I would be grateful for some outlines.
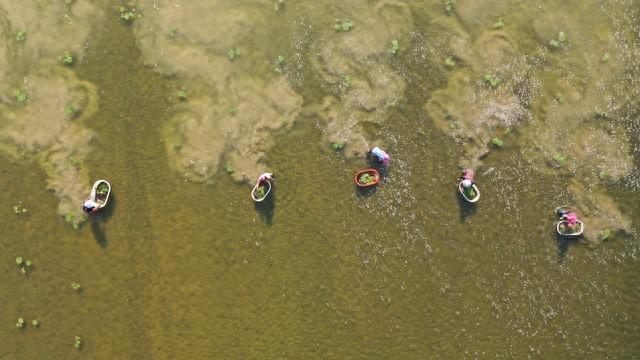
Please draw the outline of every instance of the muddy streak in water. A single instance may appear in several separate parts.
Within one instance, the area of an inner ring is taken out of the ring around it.
[[[88,1],[76,1],[68,4],[39,1],[25,2],[1,1],[0,6],[0,16],[2,27],[2,37],[0,41],[0,58],[8,64],[0,76],[5,103],[0,106],[0,119],[2,148],[15,156],[19,151],[23,156],[31,154],[36,157],[49,177],[48,186],[60,200],[59,214],[73,213],[73,223],[82,220],[78,211],[78,205],[86,195],[90,180],[83,165],[89,150],[92,132],[84,127],[83,122],[94,113],[97,107],[97,96],[95,87],[90,83],[78,80],[71,69],[62,64],[59,58],[66,50],[72,53],[74,64],[81,60],[85,41],[92,23],[99,20],[100,12],[95,4]],[[20,101],[15,94],[16,89],[27,97]],[[19,31],[24,32],[22,36],[16,35]]]
[[[388,62],[409,44],[404,41],[400,43],[397,39],[406,39],[413,28],[413,18],[406,3],[386,0],[373,2],[364,9],[356,2],[322,2],[328,9],[324,11],[340,14],[334,21],[334,27],[319,18],[314,18],[312,23],[319,34],[317,41],[318,54],[311,52],[310,62],[322,81],[321,85],[329,94],[324,98],[316,111],[325,124],[323,128],[326,138],[326,143],[346,143],[346,156],[362,154],[376,141],[377,145],[385,146],[385,139],[373,139],[366,130],[367,124],[382,124],[389,115],[387,110],[395,105],[403,98],[406,86],[404,79],[393,70]],[[391,51],[393,39],[399,42],[394,55]]]
[[[136,22],[135,31],[145,62],[168,74],[177,74],[192,94],[167,127],[168,142],[167,147],[173,167],[177,168],[187,179],[198,181],[210,179],[218,170],[220,162],[224,160],[235,179],[253,181],[260,173],[265,171],[268,160],[266,153],[272,145],[272,137],[277,129],[289,128],[297,118],[302,105],[302,99],[279,74],[273,71],[266,73],[254,70],[249,66],[264,59],[268,44],[263,42],[262,47],[249,50],[240,46],[261,27],[267,27],[264,21],[274,11],[271,3],[264,7],[260,2],[188,1],[181,2],[167,1],[138,2],[144,14],[143,18]],[[216,13],[215,17],[200,22],[197,14]],[[227,52],[236,50],[240,53],[229,56]]]
[[[615,90],[618,82],[630,73],[617,48],[611,45],[616,30],[610,22],[599,22],[597,26],[575,21],[596,14],[606,18],[608,8],[597,4],[585,4],[576,8],[554,4],[542,4],[539,15],[524,19],[518,16],[497,18],[494,14],[522,12],[521,4],[493,4],[489,14],[476,2],[456,2],[455,16],[441,22],[452,34],[448,49],[454,62],[447,86],[435,92],[425,106],[425,110],[438,126],[464,144],[465,156],[460,161],[460,166],[476,168],[482,164],[481,160],[492,148],[492,140],[506,136],[518,125],[521,149],[536,170],[567,175],[588,186],[570,186],[576,205],[589,224],[587,238],[595,241],[600,231],[609,228],[630,231],[631,221],[615,205],[601,185],[621,180],[633,171],[634,165],[624,123],[615,118],[625,115],[620,110],[629,99]],[[578,14],[575,18],[566,15],[568,11]],[[523,32],[534,36],[522,36]],[[474,36],[467,35],[471,29]],[[498,83],[489,83],[496,78]]]

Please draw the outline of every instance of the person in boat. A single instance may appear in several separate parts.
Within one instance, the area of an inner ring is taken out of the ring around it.
[[[264,174],[260,175],[257,181],[257,184],[258,186],[264,183],[271,181],[273,181],[273,173],[262,173]]]
[[[463,183],[463,187],[469,187],[473,185],[475,175],[473,170],[469,169],[465,169],[462,174],[460,178],[460,179]],[[468,184],[468,186],[465,186],[465,184]]]
[[[559,210],[560,219],[566,221],[568,229],[569,228],[574,228],[577,224],[578,218],[577,220],[577,215],[576,213],[572,211],[567,211],[563,209]]]
[[[83,203],[82,208],[82,210],[85,212],[90,213],[95,212],[99,210],[99,207],[97,203],[95,203],[92,199],[88,199]]]
[[[383,150],[377,147],[375,147],[369,151],[368,155],[377,161],[387,167],[391,159],[390,155]]]

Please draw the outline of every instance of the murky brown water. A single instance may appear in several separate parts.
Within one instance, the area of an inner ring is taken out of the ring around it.
[[[587,1],[384,1],[286,1],[276,9],[270,1],[150,0],[127,4],[108,1],[0,1],[0,205],[0,305],[0,359],[416,359],[435,358],[524,359],[631,359],[640,356],[640,269],[638,258],[640,137],[639,114],[640,2],[633,0]],[[361,154],[374,143],[388,149],[394,158],[382,184],[373,193],[354,190],[352,174],[365,164]],[[563,241],[553,236],[553,207],[567,203],[576,206],[587,224],[588,235],[580,241]],[[77,209],[94,179],[107,178],[114,187],[109,209],[88,222]],[[459,203],[454,184],[461,166],[475,167],[483,198],[475,209]],[[268,168],[277,174],[272,201],[256,209],[249,196],[251,179]],[[25,276],[14,261],[18,255],[34,263]],[[73,64],[65,65],[61,58],[66,50],[73,54]],[[598,235],[607,228],[615,235],[602,242]],[[345,143],[343,151],[331,150],[334,143]],[[81,337],[81,349],[74,349],[74,336]],[[120,18],[135,7],[133,20]],[[16,89],[28,96],[20,102]]]

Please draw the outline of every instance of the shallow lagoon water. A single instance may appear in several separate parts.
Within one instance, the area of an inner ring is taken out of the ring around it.
[[[456,2],[450,15],[442,2],[288,2],[279,10],[264,2],[150,1],[131,4],[141,16],[128,26],[120,20],[119,3],[77,1],[72,4],[94,15],[96,22],[72,22],[81,38],[67,46],[81,56],[71,68],[55,61],[63,48],[52,48],[50,57],[10,50],[8,65],[34,62],[2,85],[10,92],[25,76],[32,82],[49,65],[42,87],[55,79],[95,87],[95,108],[72,120],[7,116],[42,106],[37,95],[21,106],[5,95],[2,105],[0,172],[4,191],[0,192],[1,299],[0,358],[271,359],[578,358],[633,358],[640,354],[638,267],[638,119],[638,2],[568,2],[564,7],[545,2]],[[623,217],[594,216],[604,226],[625,228],[606,241],[565,242],[554,238],[552,209],[560,203],[578,203],[587,212]],[[111,207],[75,231],[61,214],[97,178],[108,178],[114,187]],[[372,143],[383,143],[395,159],[383,182],[373,193],[355,191],[352,174],[365,163],[358,154]],[[49,120],[67,133],[88,132],[82,141],[62,141],[62,149],[43,145],[31,148],[23,146],[20,122]],[[566,137],[570,151],[547,146],[540,134],[567,131],[561,113],[587,124],[593,147],[587,160],[573,147],[582,137]],[[475,209],[460,205],[454,189],[459,165],[476,165],[483,198]],[[275,170],[277,179],[272,203],[255,209],[245,177],[252,177],[256,167]],[[30,11],[13,13],[3,2],[3,17],[3,44],[14,50],[13,32],[29,23]],[[204,148],[208,139],[212,148],[200,159],[211,166],[206,172],[191,172],[182,149]],[[284,113],[261,87],[284,80],[289,85]],[[193,109],[210,116],[197,133],[170,131],[183,119],[197,117]],[[517,121],[489,106],[497,101],[519,102]],[[581,32],[596,32],[610,57],[606,64]],[[469,133],[466,114],[492,114],[478,133]],[[503,83],[493,91],[481,79],[486,71],[504,74]],[[455,111],[449,119],[433,115],[433,98]],[[25,277],[14,264],[16,255],[33,260],[33,269]],[[570,39],[557,51],[545,44],[561,30]],[[558,151],[568,151],[568,163],[557,169],[548,160]],[[459,78],[470,97],[451,95],[441,100]],[[39,328],[14,326],[18,317],[40,320]],[[28,31],[26,40],[64,37],[56,32],[40,34]],[[350,31],[337,33],[332,26],[350,19],[355,23]],[[606,109],[608,119],[591,119],[596,105]],[[485,146],[494,135],[505,140],[502,149]],[[230,62],[226,53],[231,46],[240,49],[240,57]],[[493,37],[511,38],[505,61],[499,56],[507,47]],[[343,153],[328,148],[333,141],[347,141]],[[387,53],[394,36],[400,41],[397,56]],[[271,118],[258,120],[243,113],[261,111]],[[274,71],[278,54],[286,58],[281,72]],[[73,349],[73,336],[82,337],[81,351]],[[179,101],[175,93],[185,87],[188,101]],[[52,24],[65,16],[48,11]],[[457,62],[452,70],[443,62],[450,56]],[[83,291],[75,293],[69,283],[80,282]],[[68,154],[84,154],[67,166]],[[351,75],[351,89],[343,86],[344,75]],[[527,89],[528,104],[515,89]],[[14,213],[14,204],[28,209],[26,213]],[[284,123],[279,114],[298,114]],[[62,92],[41,99],[65,99]],[[228,162],[235,168],[231,177],[224,168]],[[149,46],[166,53],[156,58]],[[492,27],[503,16],[504,29]],[[535,21],[521,15],[535,12]],[[195,136],[203,129],[213,136]],[[612,174],[599,176],[603,166]]]

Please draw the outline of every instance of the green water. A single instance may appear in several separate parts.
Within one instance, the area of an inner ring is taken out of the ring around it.
[[[425,110],[425,104],[460,69],[449,70],[441,63],[451,52],[442,39],[452,36],[445,24],[472,14],[487,20],[488,28],[501,15],[521,44],[514,56],[540,51],[522,13],[493,14],[497,2],[456,2],[455,13],[447,15],[442,2],[408,5],[413,23],[396,58],[357,53],[349,66],[355,77],[352,92],[362,91],[357,78],[392,72],[392,81],[403,81],[406,87],[390,110],[369,112],[372,120],[335,134],[315,109],[325,96],[336,93],[336,83],[318,68],[340,67],[340,61],[313,65],[325,42],[335,41],[334,20],[357,16],[382,2],[329,3],[288,1],[283,11],[249,1],[228,6],[238,18],[245,15],[270,31],[233,39],[241,51],[228,83],[276,78],[271,62],[281,51],[290,62],[282,75],[305,102],[295,122],[267,134],[272,143],[260,165],[276,171],[276,185],[270,204],[254,207],[248,183],[225,172],[226,157],[205,181],[191,181],[186,167],[177,171],[165,125],[201,96],[242,101],[242,95],[223,93],[205,77],[181,70],[171,75],[146,64],[136,26],[123,25],[115,2],[94,3],[105,12],[90,28],[82,59],[71,68],[78,78],[96,85],[98,110],[80,123],[95,132],[87,159],[80,166],[88,172],[87,191],[93,179],[106,178],[114,187],[108,210],[73,229],[58,212],[61,201],[46,183],[61,173],[42,165],[54,161],[35,150],[24,156],[0,155],[0,252],[0,300],[0,359],[460,359],[632,359],[640,356],[640,264],[637,258],[640,187],[634,177],[640,167],[636,71],[630,58],[608,60],[626,69],[616,72],[622,79],[612,94],[612,123],[626,131],[610,145],[630,149],[635,169],[606,185],[568,165],[556,170],[533,154],[550,151],[529,138],[557,122],[537,100],[531,106],[534,120],[515,125],[501,136],[507,145],[479,156],[468,149],[468,134],[453,135]],[[605,194],[632,223],[605,242],[562,241],[553,236],[553,207],[574,201],[571,183],[581,178],[595,194]],[[355,190],[352,175],[366,162],[348,149],[357,142],[355,134],[383,142],[394,158],[388,173],[375,191],[365,193]],[[638,1],[604,1],[609,17],[588,18],[575,0],[576,13],[564,12],[568,23],[605,27],[630,13],[631,24],[621,20],[624,37],[638,32]],[[482,199],[475,208],[460,203],[455,190],[461,164],[476,158]],[[253,144],[245,145],[242,128],[223,145],[226,154],[238,147],[241,155],[252,158]],[[547,2],[508,2],[519,10],[549,8],[549,18],[559,18],[559,10]],[[375,96],[353,97],[351,103],[396,100],[373,84]],[[33,267],[25,277],[13,261],[18,255],[33,261]],[[328,149],[335,136],[349,136],[345,153]],[[639,44],[612,33],[611,42],[638,52]],[[472,22],[462,22],[466,36],[473,38],[485,33]],[[12,132],[0,131],[4,145],[19,142]],[[541,72],[540,77],[563,78],[524,66],[513,72]],[[593,105],[586,94],[583,103],[566,105],[565,111]],[[188,86],[189,100],[180,103],[175,91]],[[13,206],[19,203],[29,212],[15,215]],[[197,41],[176,36],[178,42],[200,46]],[[586,72],[577,58],[574,77]],[[81,350],[73,349],[74,335],[82,338]],[[21,329],[14,325],[20,316],[28,323]],[[69,283],[80,282],[82,290],[75,293]],[[385,63],[388,68],[367,67],[373,62]],[[578,80],[557,88],[578,87]],[[466,131],[464,120],[459,120],[457,130]],[[545,85],[543,93],[555,91],[554,85]],[[41,322],[37,329],[30,325],[32,318]],[[151,3],[143,16],[152,17]],[[171,54],[159,59],[170,63]]]

